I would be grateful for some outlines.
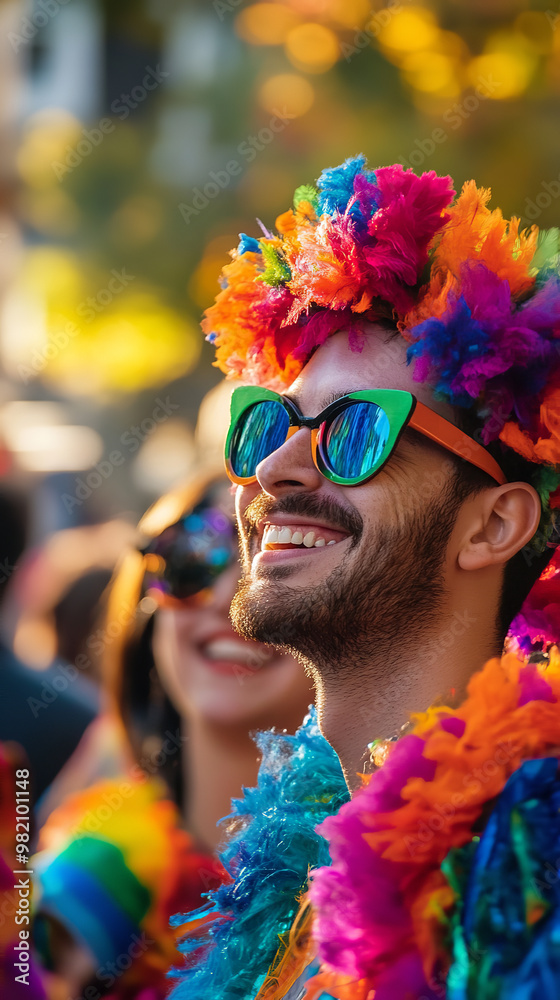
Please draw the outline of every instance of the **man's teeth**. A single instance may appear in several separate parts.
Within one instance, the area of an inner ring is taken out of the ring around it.
[[[267,525],[264,530],[262,544],[263,549],[273,545],[282,545],[303,546],[309,548],[336,544],[334,538],[327,542],[325,538],[317,531],[310,530],[304,534],[299,528],[293,529],[287,526],[278,527],[273,525]]]

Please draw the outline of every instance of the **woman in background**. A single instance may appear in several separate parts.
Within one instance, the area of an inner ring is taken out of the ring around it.
[[[293,658],[239,638],[230,627],[228,612],[239,574],[237,547],[229,488],[222,479],[202,480],[161,498],[140,522],[140,548],[128,553],[110,591],[106,619],[98,637],[103,646],[109,707],[60,781],[63,789],[91,787],[71,795],[51,814],[42,831],[35,866],[39,872],[35,937],[46,967],[58,974],[73,997],[136,997],[147,1000],[164,996],[169,986],[164,974],[178,958],[168,923],[170,915],[195,908],[224,875],[213,853],[221,837],[215,823],[229,812],[231,798],[256,782],[258,759],[250,732],[272,726],[295,731],[312,699],[311,684]],[[112,774],[110,780],[91,782],[101,774]]]
[[[240,639],[229,622],[229,608],[239,577],[238,542],[232,519],[233,507],[228,485],[219,480],[189,492],[187,512],[171,526],[159,532],[161,515],[169,516],[169,497],[160,508],[156,505],[142,523],[140,528],[158,539],[145,547],[147,599],[140,602],[139,612],[153,617],[145,630],[140,622],[140,633],[150,641],[158,672],[143,667],[151,692],[140,689],[137,661],[122,667],[114,661],[114,679],[111,685],[128,732],[136,739],[136,755],[158,752],[158,737],[162,729],[181,730],[183,753],[176,753],[167,737],[167,759],[162,765],[183,811],[188,829],[195,832],[205,845],[216,846],[220,835],[215,822],[228,813],[231,796],[237,795],[242,785],[253,784],[257,774],[257,761],[252,732],[272,727],[296,731],[313,696],[311,683],[296,660],[261,644]],[[113,593],[113,614],[118,613],[119,593]]]

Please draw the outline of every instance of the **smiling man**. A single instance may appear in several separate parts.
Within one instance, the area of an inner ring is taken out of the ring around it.
[[[339,757],[352,799],[320,827],[329,843],[332,865],[311,873],[311,885],[285,951],[255,980],[259,997],[302,997],[306,979],[310,997],[331,996],[347,1000],[382,1000],[558,997],[560,991],[560,879],[545,879],[548,864],[560,857],[560,661],[543,624],[527,660],[528,637],[511,631],[503,654],[508,627],[555,550],[560,489],[560,291],[557,233],[518,232],[518,223],[486,208],[490,194],[469,182],[455,201],[450,179],[389,167],[369,172],[361,156],[321,175],[317,186],[297,189],[293,209],[277,219],[278,235],[243,237],[204,325],[224,370],[254,384],[234,391],[226,455],[230,478],[238,484],[237,507],[242,544],[243,576],[232,610],[240,634],[295,651],[316,682],[319,727]]]
[[[306,414],[319,415],[318,464],[312,461],[312,429],[303,427],[254,467],[258,479],[238,491],[238,512],[244,546],[245,579],[233,605],[233,624],[248,638],[285,643],[297,653],[315,678],[321,731],[337,751],[349,785],[355,788],[368,757],[367,745],[374,734],[396,734],[416,705],[424,707],[453,690],[463,696],[469,678],[488,658],[501,652],[505,635],[501,627],[500,602],[504,564],[535,535],[541,513],[536,490],[525,482],[505,483],[499,466],[484,449],[454,429],[452,406],[435,402],[428,387],[414,383],[401,338],[387,341],[387,331],[375,325],[367,326],[360,352],[351,350],[346,331],[335,333],[313,356],[283,398]],[[248,409],[241,411],[231,439],[230,470],[234,476],[238,454],[265,440],[253,427],[264,419],[281,433],[292,411],[271,400],[252,401],[260,393],[238,390]],[[422,428],[437,434],[487,467],[488,472],[471,467],[487,487],[474,491],[464,461],[428,437]],[[414,398],[413,431],[400,428]],[[441,656],[451,635],[452,657]],[[363,390],[376,386],[369,400]],[[386,440],[397,439],[392,453]],[[300,419],[293,410],[294,431]]]

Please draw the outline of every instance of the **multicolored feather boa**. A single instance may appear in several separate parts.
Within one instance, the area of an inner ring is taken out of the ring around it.
[[[314,830],[318,824],[350,798],[337,756],[319,732],[315,712],[312,708],[296,736],[270,732],[258,734],[257,742],[262,758],[257,788],[244,789],[243,798],[233,801],[233,812],[228,818],[230,838],[219,858],[231,878],[231,882],[208,894],[209,903],[193,913],[173,918],[176,925],[187,924],[180,947],[186,964],[170,973],[182,980],[172,993],[173,1000],[240,1000],[254,997],[297,913],[299,900],[306,887],[309,868],[329,863],[326,841]]]
[[[324,860],[325,845],[311,834],[318,812],[331,813],[344,794],[312,719],[290,745],[291,756],[286,756],[287,737],[282,737],[273,766],[265,764],[262,784],[236,805],[235,815],[254,814],[227,852],[233,884],[212,894],[210,907],[193,919],[185,950],[206,945],[204,960],[194,962],[174,997],[226,999],[230,997],[280,1000],[318,954],[322,966],[305,984],[306,1000],[329,996],[342,1000],[527,1000],[560,996],[560,785],[557,759],[560,754],[560,654],[555,646],[537,663],[511,652],[490,661],[470,682],[467,699],[457,710],[440,706],[413,717],[413,730],[395,744],[383,766],[366,780],[362,789],[317,828],[327,841],[333,864],[312,871],[310,888],[297,911],[296,899],[305,868]],[[330,765],[314,780],[313,760]],[[285,933],[290,915],[295,916],[292,933]],[[293,995],[302,996],[304,974]],[[332,789],[321,806],[322,789]],[[273,960],[267,976],[262,971]]]

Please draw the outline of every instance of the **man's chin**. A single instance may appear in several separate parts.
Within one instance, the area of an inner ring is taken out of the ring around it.
[[[260,579],[246,578],[242,580],[231,604],[230,615],[234,628],[243,638],[256,640],[283,649],[290,647],[294,631],[286,614],[286,602],[275,586],[272,592],[270,575]]]

